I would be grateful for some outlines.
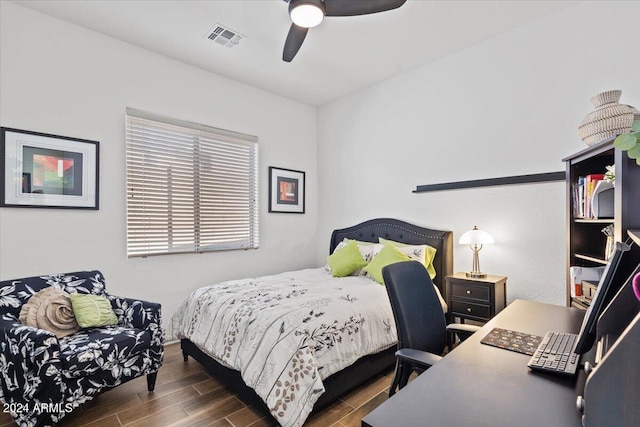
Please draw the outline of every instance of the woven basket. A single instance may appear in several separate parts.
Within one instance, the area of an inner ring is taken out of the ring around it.
[[[597,94],[590,100],[596,109],[586,116],[578,127],[578,133],[582,140],[589,146],[597,143],[611,137],[630,132],[634,117],[637,110],[630,106],[618,103],[621,95],[621,90],[612,90]]]

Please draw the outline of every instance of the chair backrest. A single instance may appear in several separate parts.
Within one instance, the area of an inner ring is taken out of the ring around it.
[[[38,276],[9,280],[0,282],[0,314],[8,313],[18,316],[22,305],[28,301],[35,293],[47,287],[55,287],[69,293],[76,293],[104,295],[106,291],[105,286],[105,280],[100,271],[95,270],[93,271],[81,271],[70,273]]]
[[[416,261],[408,261],[389,265],[383,268],[382,273],[391,304],[396,324],[398,336],[398,348],[410,348],[442,355],[447,341],[446,322],[443,310],[430,277],[423,264]]]

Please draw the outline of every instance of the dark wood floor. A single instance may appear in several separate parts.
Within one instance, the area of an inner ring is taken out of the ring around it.
[[[199,364],[191,358],[184,363],[179,344],[170,344],[165,347],[165,362],[159,372],[155,392],[147,392],[145,377],[138,378],[104,393],[71,414],[60,423],[59,427],[91,426],[98,427],[132,426],[149,427],[177,426],[192,427],[204,426],[219,427],[256,427],[273,425],[250,407],[246,405],[220,383],[205,372]],[[354,391],[347,394],[326,409],[308,419],[304,426],[329,427],[359,427],[361,418],[387,399],[387,394],[393,374],[391,370],[384,375],[380,375]],[[0,414],[0,426],[16,426],[8,414]]]

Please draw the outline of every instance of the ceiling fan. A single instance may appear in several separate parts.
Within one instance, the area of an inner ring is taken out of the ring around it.
[[[289,3],[289,12],[292,22],[285,44],[283,54],[283,61],[290,62],[294,58],[301,46],[306,36],[309,29],[321,23],[325,16],[352,16],[369,14],[387,11],[397,8],[403,5],[406,0],[283,0]]]

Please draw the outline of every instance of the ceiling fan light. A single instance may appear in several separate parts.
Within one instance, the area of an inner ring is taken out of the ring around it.
[[[295,25],[306,28],[311,28],[316,26],[321,23],[324,17],[325,13],[324,7],[322,1],[305,0],[294,2],[290,3],[290,17]]]

